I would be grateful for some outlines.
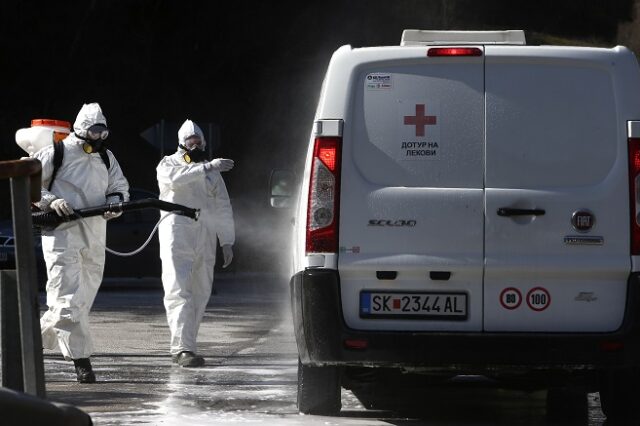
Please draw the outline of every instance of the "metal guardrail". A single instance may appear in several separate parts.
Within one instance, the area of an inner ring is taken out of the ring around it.
[[[0,161],[0,179],[10,179],[14,239],[15,243],[16,271],[0,271],[0,334],[2,357],[2,386],[40,397],[45,398],[44,368],[39,319],[38,288],[37,288],[31,212],[31,202],[39,201],[41,196],[41,163],[34,159]]]

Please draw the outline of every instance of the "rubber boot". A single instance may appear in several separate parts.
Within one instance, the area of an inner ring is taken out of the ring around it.
[[[77,381],[80,383],[96,383],[96,378],[91,365],[89,358],[84,358],[80,359],[73,359],[77,376]]]
[[[204,365],[204,358],[195,354],[190,351],[183,351],[178,354],[172,356],[172,361],[182,367],[200,367]]]

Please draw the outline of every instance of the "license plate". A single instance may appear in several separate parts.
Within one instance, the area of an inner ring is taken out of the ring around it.
[[[360,318],[389,318],[420,319],[424,318],[467,319],[467,293],[419,292],[404,292],[368,291],[360,292]]]

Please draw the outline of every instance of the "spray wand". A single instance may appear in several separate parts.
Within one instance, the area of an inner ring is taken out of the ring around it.
[[[44,230],[50,230],[54,229],[61,224],[77,220],[84,222],[84,218],[101,215],[106,212],[125,212],[152,208],[166,211],[170,213],[189,217],[197,221],[199,216],[200,210],[191,208],[185,206],[151,198],[126,202],[111,203],[99,206],[75,210],[71,216],[60,216],[53,212],[40,212],[32,213],[32,221],[34,226],[42,228]],[[106,251],[115,255],[122,256],[131,256],[137,254],[148,245],[162,220],[166,219],[170,215],[166,215],[158,221],[148,238],[142,246],[132,252],[124,253],[113,250],[105,246]]]
[[[170,212],[176,214],[190,217],[195,220],[198,220],[199,214],[199,209],[193,209],[180,204],[176,204],[152,198],[140,200],[114,203],[74,210],[74,214],[70,216],[60,216],[53,211],[32,213],[32,219],[33,225],[47,230],[51,230],[64,223],[83,218],[101,215],[107,212],[118,213],[152,208]]]

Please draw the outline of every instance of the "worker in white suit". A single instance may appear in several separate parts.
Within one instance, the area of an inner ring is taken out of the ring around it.
[[[42,231],[42,249],[47,268],[48,279],[46,287],[48,309],[41,318],[41,327],[43,347],[49,349],[59,348],[66,360],[73,360],[78,381],[82,383],[94,383],[96,379],[90,361],[93,349],[88,316],[101,282],[105,263],[106,221],[120,214],[108,212],[101,216],[91,217],[61,225],[55,229]],[[106,119],[98,103],[89,103],[82,107],[73,126],[74,131],[62,141],[58,155],[52,145],[38,151],[33,156],[42,163],[42,198],[36,205],[44,211],[54,211],[61,216],[71,216],[75,209],[97,206],[129,199],[129,184],[112,152],[106,148],[106,140],[109,134]],[[54,167],[54,158],[61,154],[62,163]]]
[[[225,268],[231,263],[233,256],[232,247],[235,241],[235,230],[232,209],[226,187],[220,172],[229,171],[233,166],[233,161],[226,159],[207,160],[204,150],[206,143],[202,130],[192,120],[186,120],[178,132],[178,148],[175,153],[162,159],[156,168],[161,200],[201,209],[198,221],[183,216],[172,215],[161,222],[159,229],[160,255],[162,262],[162,279],[164,290],[164,303],[171,336],[170,351],[173,362],[183,367],[198,367],[204,365],[204,358],[197,354],[196,340],[200,324],[212,291],[214,268],[216,257],[216,238],[221,244]]]

